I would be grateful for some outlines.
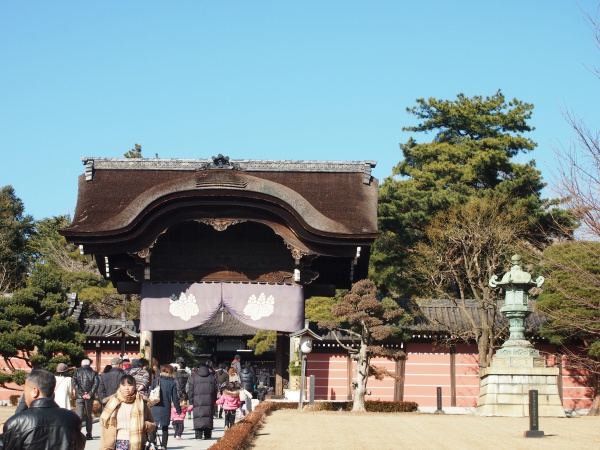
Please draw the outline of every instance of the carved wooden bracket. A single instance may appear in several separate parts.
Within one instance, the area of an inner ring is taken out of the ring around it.
[[[217,231],[224,231],[230,226],[241,223],[245,222],[248,220],[234,219],[197,219],[197,223],[198,222],[211,226]]]
[[[293,258],[298,261],[304,256],[308,255],[309,253],[297,248],[290,244],[286,244],[287,248],[290,250]]]
[[[149,247],[140,250],[136,252],[129,252],[128,254],[132,256],[136,256],[140,258],[144,259],[148,258],[151,254],[152,249],[160,237],[161,236],[166,233],[168,229],[165,228],[165,229],[158,234],[155,239],[150,245]]]

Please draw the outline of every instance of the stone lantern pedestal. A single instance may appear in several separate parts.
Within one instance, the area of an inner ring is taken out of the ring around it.
[[[540,276],[535,282],[531,282],[531,275],[520,268],[521,256],[515,255],[511,258],[512,268],[499,282],[495,274],[489,281],[491,288],[502,287],[505,291],[505,304],[500,311],[508,318],[510,337],[494,355],[490,367],[480,370],[480,388],[476,414],[484,416],[501,416],[524,417],[529,415],[529,390],[538,390],[538,406],[539,416],[556,417],[564,417],[565,415],[558,389],[557,378],[559,374],[558,368],[546,367],[546,361],[524,336],[525,320],[532,312],[529,303],[529,289],[534,286],[540,287],[545,280]]]

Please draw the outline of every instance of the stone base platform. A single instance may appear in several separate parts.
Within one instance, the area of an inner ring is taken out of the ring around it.
[[[529,390],[538,390],[538,410],[539,417],[566,417],[559,394],[557,384],[558,368],[548,367],[488,367],[481,371],[478,405],[474,414],[482,416],[527,417],[529,413]]]

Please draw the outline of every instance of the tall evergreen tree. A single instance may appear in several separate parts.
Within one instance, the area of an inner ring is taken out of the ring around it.
[[[516,99],[507,102],[500,90],[490,97],[477,96],[469,98],[460,93],[456,100],[418,99],[417,105],[406,110],[420,121],[417,125],[405,127],[404,131],[435,134],[431,142],[419,143],[412,137],[400,146],[404,157],[393,170],[393,175],[382,182],[379,197],[379,226],[382,234],[375,244],[371,262],[370,276],[383,290],[396,295],[423,294],[422,279],[416,279],[409,269],[413,264],[412,256],[418,243],[427,241],[426,229],[435,215],[454,205],[464,204],[472,197],[501,197],[509,200],[510,207],[523,212],[530,223],[525,236],[533,242],[544,242],[555,230],[549,209],[557,203],[542,199],[541,192],[544,184],[533,160],[526,163],[513,162],[514,156],[532,151],[537,145],[523,134],[534,130],[528,123],[534,106]],[[564,214],[555,212],[554,216],[564,223]]]
[[[27,281],[27,286],[14,292],[11,297],[0,297],[0,354],[12,371],[8,373],[0,372],[0,385],[15,381],[22,381],[22,372],[17,370],[12,362],[21,359],[28,367],[43,366],[53,370],[59,362],[74,363],[84,355],[83,346],[85,335],[79,332],[79,322],[68,314],[68,305],[59,270],[49,265],[38,263],[33,269]]]
[[[16,195],[12,186],[6,186],[0,189],[0,294],[11,292],[25,284],[26,276],[33,258],[33,253],[28,244],[28,240],[35,232],[33,217],[24,213],[24,204]]]

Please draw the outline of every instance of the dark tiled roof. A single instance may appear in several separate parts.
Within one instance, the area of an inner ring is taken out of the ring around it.
[[[217,313],[213,318],[204,324],[192,330],[191,329],[192,334],[202,336],[229,337],[250,337],[255,335],[259,330],[243,323],[234,318],[227,310]]]
[[[408,328],[416,335],[425,334],[434,334],[447,333],[454,330],[469,330],[471,326],[470,322],[464,311],[450,300],[444,299],[430,299],[408,300],[402,299],[397,301],[405,310],[410,311],[415,318],[413,325]],[[533,312],[526,321],[526,334],[536,334],[546,319],[543,315]],[[334,332],[325,329],[319,329],[316,323],[311,323],[310,328],[317,333],[325,340],[335,340],[334,333],[342,340],[347,340],[351,337],[341,332]],[[466,300],[466,308],[472,318],[480,325],[479,306],[475,300]],[[498,311],[504,304],[500,301],[495,319],[497,328],[508,327],[507,319]],[[535,300],[530,300],[533,309],[535,309]]]
[[[84,305],[84,303],[79,301],[76,292],[67,294],[68,309],[64,314],[69,315],[74,318],[78,321],[80,321]]]
[[[84,322],[83,333],[90,337],[105,337],[123,327],[133,333],[139,334],[139,320],[129,321],[123,321],[120,319],[86,319]]]
[[[186,201],[214,196],[216,190],[228,198],[237,195],[249,200],[257,199],[281,204],[293,211],[304,221],[308,227],[321,233],[362,236],[374,239],[378,233],[376,212],[378,181],[370,176],[371,168],[375,166],[375,162],[294,161],[230,160],[239,166],[240,170],[210,170],[200,169],[211,160],[155,159],[125,159],[85,158],[86,174],[80,176],[78,197],[74,220],[68,229],[64,230],[65,235],[88,233],[111,233],[133,227],[148,208],[153,208],[166,201]]]
[[[480,314],[480,305],[474,300],[467,300],[464,305],[468,315],[451,300],[443,299],[422,299],[414,301],[411,306],[405,300],[400,304],[408,309],[414,309],[416,304],[418,313],[414,324],[410,329],[414,331],[441,332],[451,329],[458,330],[468,330],[471,326],[469,316],[475,321],[477,325],[481,325]],[[526,332],[537,332],[544,321],[544,316],[533,312],[526,321]],[[496,313],[495,322],[497,327],[504,327],[508,325],[506,318],[499,310],[504,305],[502,300],[498,305],[498,309]],[[535,305],[535,300],[530,300],[533,309]],[[493,312],[489,311],[488,315]]]

